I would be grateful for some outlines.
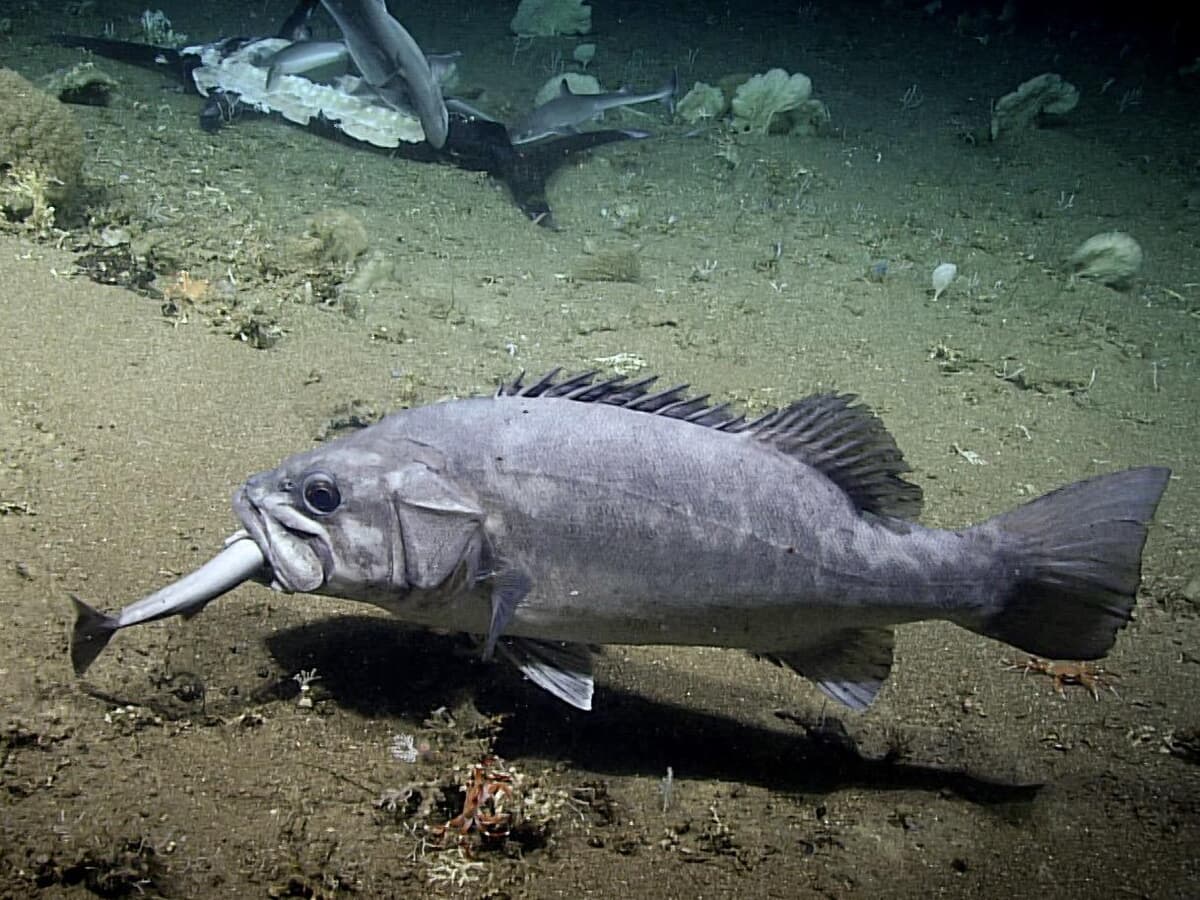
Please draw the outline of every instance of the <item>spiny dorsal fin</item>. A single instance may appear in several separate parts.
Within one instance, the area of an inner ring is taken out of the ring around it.
[[[756,436],[819,470],[845,491],[860,510],[900,518],[915,518],[920,512],[923,495],[920,487],[904,480],[901,476],[911,470],[894,440],[881,421],[867,406],[855,404],[856,395],[826,393],[807,397],[756,422],[751,428]]]
[[[856,403],[856,395],[826,393],[811,396],[751,420],[730,410],[727,404],[708,404],[708,395],[688,397],[686,383],[651,393],[656,375],[631,381],[621,375],[597,381],[596,370],[557,380],[561,370],[556,368],[527,386],[522,376],[500,386],[496,396],[549,397],[620,406],[628,409],[685,420],[701,426],[732,433],[750,432],[754,436],[822,472],[843,490],[861,511],[899,518],[914,518],[921,512],[922,489],[901,477],[910,470],[890,433],[868,407]]]

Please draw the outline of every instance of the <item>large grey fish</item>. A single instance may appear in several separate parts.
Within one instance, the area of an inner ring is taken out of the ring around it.
[[[678,73],[672,73],[672,77],[658,90],[647,93],[636,93],[626,88],[611,93],[577,94],[571,90],[566,77],[562,80],[558,95],[532,110],[525,118],[510,129],[510,139],[514,145],[526,144],[552,136],[575,133],[578,125],[596,119],[608,110],[654,101],[665,102],[673,113],[674,99],[678,92]]]
[[[77,599],[72,661],[82,674],[118,629],[175,614],[189,615],[244,580],[263,580],[281,591],[323,594],[375,603],[412,624],[483,635],[485,656],[498,650],[537,683],[578,708],[591,708],[593,644],[675,644],[744,648],[789,666],[851,709],[869,706],[891,670],[894,625],[938,618],[1042,656],[1085,660],[1104,656],[1131,615],[1147,529],[1170,474],[1164,467],[1136,468],[1081,481],[959,532],[930,529],[913,522],[923,499],[894,441],[878,419],[850,395],[818,394],[752,420],[685,395],[683,386],[651,393],[651,379],[596,381],[593,373],[560,380],[554,371],[532,385],[506,384],[494,397],[457,400],[399,412],[368,428],[285,460],[279,468],[253,476],[235,494],[233,504],[242,526],[219,555],[191,575],[109,617]]]

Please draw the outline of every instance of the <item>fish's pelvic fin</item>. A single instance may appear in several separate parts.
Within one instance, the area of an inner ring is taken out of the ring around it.
[[[1143,467],[1108,474],[1071,484],[970,529],[998,536],[1014,584],[995,608],[971,629],[1032,654],[1050,658],[1086,660],[1103,657],[1111,649],[1118,631],[1130,621],[1141,576],[1141,559],[1149,525],[1170,476],[1169,468]]]
[[[107,645],[112,636],[120,627],[116,619],[92,607],[75,594],[70,595],[76,614],[76,618],[70,645],[71,658],[74,671],[77,676],[82,676]]]
[[[775,651],[759,654],[764,658],[785,667],[810,680],[828,697],[855,711],[862,711],[871,705],[889,674],[893,658],[894,637],[892,628],[873,628],[845,629],[834,634],[817,645],[794,651]]]
[[[561,700],[576,708],[586,711],[591,711],[593,691],[592,661],[594,650],[589,645],[554,641],[544,641],[522,638],[504,638],[496,646],[501,655],[516,666],[529,679]]]

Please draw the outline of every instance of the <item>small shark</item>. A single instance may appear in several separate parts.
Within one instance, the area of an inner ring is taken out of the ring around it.
[[[294,42],[271,56],[267,61],[268,71],[266,81],[266,90],[273,90],[278,85],[280,77],[286,75],[300,75],[315,81],[325,77],[335,77],[339,75],[356,72],[350,52],[344,41],[323,41],[305,40]],[[433,79],[439,87],[443,87],[455,76],[457,61],[462,55],[461,51],[425,55]],[[410,100],[404,107],[409,109],[414,105]]]
[[[349,51],[344,41],[320,41],[307,40],[295,42],[274,54],[268,61],[268,72],[265,85],[269,91],[275,89],[282,75],[302,75],[309,77],[319,70],[336,67],[339,74],[348,70],[351,62]]]
[[[288,17],[283,24],[277,36],[298,42],[309,41],[312,37],[312,28],[310,22],[313,12],[319,4],[319,0],[300,0],[296,8]]]
[[[674,112],[674,99],[678,93],[678,72],[673,72],[669,81],[656,91],[639,94],[625,87],[616,92],[593,94],[577,94],[572,92],[566,78],[562,80],[559,95],[534,109],[526,118],[509,130],[513,145],[528,144],[548,137],[578,132],[576,126],[599,117],[607,110],[654,101],[664,102],[670,111]]]
[[[384,0],[322,0],[322,4],[333,18],[343,35],[348,52],[364,78],[385,102],[396,108],[408,110],[410,104],[420,120],[428,143],[438,150],[445,145],[449,129],[448,112],[438,83],[423,52],[405,28],[388,13]]]

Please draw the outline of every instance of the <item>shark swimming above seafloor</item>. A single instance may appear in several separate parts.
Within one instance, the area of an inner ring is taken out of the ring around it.
[[[573,92],[566,77],[561,80],[559,95],[538,106],[521,121],[509,130],[513,144],[524,144],[559,135],[576,133],[578,125],[597,119],[606,111],[654,101],[664,102],[670,111],[674,112],[674,99],[678,93],[678,76],[674,71],[669,81],[657,90],[647,93],[637,93],[628,88],[613,92],[590,94]]]

